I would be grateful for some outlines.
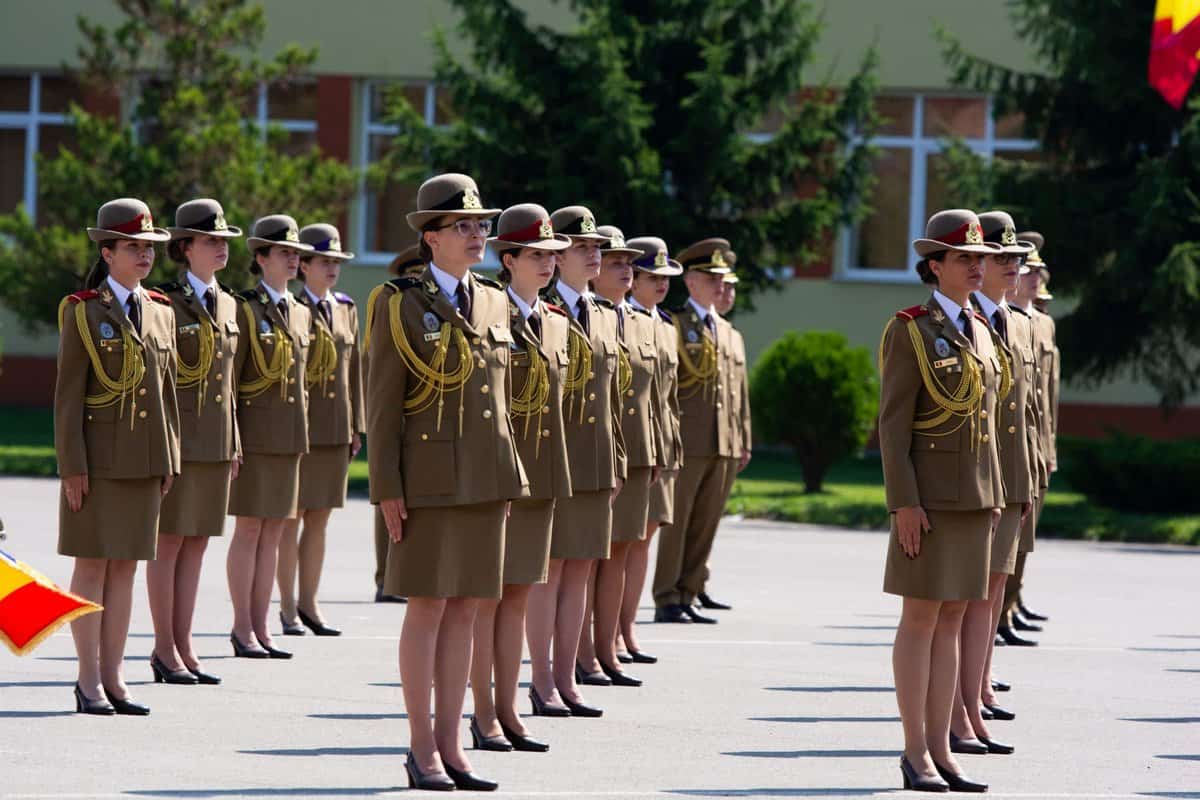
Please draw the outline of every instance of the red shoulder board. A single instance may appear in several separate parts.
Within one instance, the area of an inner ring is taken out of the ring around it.
[[[173,303],[168,296],[155,290],[146,290],[146,294],[152,299],[162,304],[170,305]]]
[[[929,311],[925,305],[918,305],[896,312],[896,318],[908,321],[924,316],[928,315]]]
[[[67,299],[70,303],[75,304],[94,298],[99,296],[99,291],[92,289],[91,289],[69,294]]]
[[[567,316],[567,312],[559,306],[543,301],[543,305],[548,309],[554,312],[563,316]]]
[[[983,314],[980,310],[976,309],[974,311],[975,317],[981,321],[985,324],[990,325],[990,321],[989,321],[987,316]]]

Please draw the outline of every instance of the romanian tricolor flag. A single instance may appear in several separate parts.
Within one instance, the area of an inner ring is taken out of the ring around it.
[[[14,654],[23,655],[31,651],[64,624],[86,614],[101,610],[101,606],[60,589],[46,577],[0,550],[0,637]]]
[[[1182,106],[1200,66],[1200,0],[1156,0],[1148,68],[1149,83],[1176,109]]]

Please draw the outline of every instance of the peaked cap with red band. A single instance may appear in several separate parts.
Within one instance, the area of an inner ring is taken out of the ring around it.
[[[549,212],[542,206],[532,203],[526,203],[509,207],[502,212],[497,223],[496,235],[488,239],[494,250],[501,252],[512,249],[531,249],[553,251],[563,250],[570,247],[570,239],[563,235],[555,233]]]
[[[913,241],[913,247],[918,256],[925,258],[936,252],[950,250],[986,255],[1003,252],[1001,245],[985,241],[980,221],[975,212],[967,209],[952,209],[939,212],[931,217],[927,223],[925,237]]]
[[[97,214],[97,226],[87,228],[88,237],[93,241],[100,242],[115,239],[123,239],[158,242],[167,241],[172,237],[167,230],[155,227],[150,210],[144,202],[135,198],[121,198],[107,202],[101,206]]]

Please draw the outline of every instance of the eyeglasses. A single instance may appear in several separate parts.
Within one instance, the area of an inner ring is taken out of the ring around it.
[[[459,219],[438,227],[434,230],[441,230],[453,227],[460,236],[467,237],[475,235],[480,235],[487,237],[491,233],[493,226],[492,220],[486,219],[482,220],[464,219]]]

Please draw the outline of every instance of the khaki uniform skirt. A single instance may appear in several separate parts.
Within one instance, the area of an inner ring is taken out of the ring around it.
[[[60,486],[60,503],[58,552],[63,555],[86,558],[132,560],[155,560],[161,498],[162,477],[155,476],[146,478],[118,479],[89,478],[89,490],[78,513],[70,511],[67,503],[65,489]]]
[[[987,599],[991,543],[991,509],[968,511],[949,511],[925,510],[932,529],[922,535],[919,556],[909,559],[900,545],[894,514],[889,542],[883,588],[886,593],[916,598],[944,601]]]
[[[159,531],[164,534],[188,537],[195,536],[215,537],[223,535],[227,507],[229,502],[231,462],[206,462],[184,461],[169,493],[163,498],[159,521]]]
[[[343,507],[346,499],[350,458],[350,445],[332,445],[328,446],[314,446],[301,458],[300,465],[299,490],[297,505],[300,510],[339,508]]]
[[[506,521],[503,567],[503,584],[525,584],[546,583],[548,576],[548,567],[555,502],[553,499],[520,499],[512,502],[510,515]]]
[[[390,544],[384,584],[385,593],[398,596],[439,598],[460,597],[500,599],[502,589],[502,570],[505,546],[505,500],[460,506],[408,509],[408,518],[404,521],[402,542]]]
[[[1033,552],[1035,548],[1036,528],[1044,507],[1044,489],[1042,494],[1038,496],[1033,508],[1021,528],[1018,549],[1019,553],[1026,553]]]
[[[675,481],[678,471],[673,470],[669,472],[664,471],[661,475],[659,481],[650,487],[650,494],[648,514],[648,520],[657,522],[661,525],[672,524],[674,511],[674,495]]]
[[[301,454],[272,454],[246,453],[237,480],[232,481],[228,513],[237,516],[267,519],[286,519],[296,516],[298,507],[299,469]]]
[[[650,482],[652,468],[648,467],[629,468],[627,480],[613,505],[612,542],[631,542],[643,540],[646,534],[651,487]]]
[[[993,535],[989,572],[1010,575],[1015,572],[1020,534],[1022,526],[1021,521],[1022,504],[1008,504],[1003,510],[1000,521]]]
[[[607,559],[610,555],[610,541],[613,516],[611,502],[611,489],[575,493],[572,497],[558,500],[555,504],[550,559]]]

